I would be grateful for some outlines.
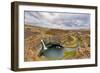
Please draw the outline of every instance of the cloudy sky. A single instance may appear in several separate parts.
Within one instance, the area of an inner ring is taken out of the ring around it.
[[[83,14],[85,13],[69,13],[65,12],[61,13],[57,12],[44,12],[30,11],[25,11],[25,16],[24,23],[28,25],[36,26],[43,27],[51,28],[64,29],[89,29],[90,27],[90,14],[85,14],[87,13]]]

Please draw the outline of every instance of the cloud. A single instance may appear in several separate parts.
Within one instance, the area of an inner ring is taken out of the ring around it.
[[[64,13],[66,12],[62,13],[59,13],[55,12],[57,13],[53,12],[43,12],[29,11],[25,11],[25,19],[24,20],[25,24],[34,26],[38,26],[51,28],[55,28],[62,29],[60,28],[65,29],[82,29],[80,28],[89,29],[90,27],[90,14],[78,13]]]

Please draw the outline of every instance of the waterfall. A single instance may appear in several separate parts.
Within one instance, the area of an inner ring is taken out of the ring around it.
[[[43,46],[43,50],[47,50],[47,48],[43,40],[41,40]]]

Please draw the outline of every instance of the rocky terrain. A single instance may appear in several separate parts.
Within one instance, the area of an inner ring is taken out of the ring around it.
[[[41,45],[41,41],[40,41],[41,39],[45,41],[45,43],[52,42],[56,43],[60,43],[64,48],[75,49],[74,51],[65,51],[64,53],[64,57],[61,59],[79,59],[90,58],[90,32],[91,31],[82,29],[80,30],[68,30],[54,29],[39,27],[29,25],[25,25],[24,30],[24,48],[25,46],[24,51],[24,61],[36,61],[49,60],[43,57],[44,56],[40,57],[38,55],[40,51]]]

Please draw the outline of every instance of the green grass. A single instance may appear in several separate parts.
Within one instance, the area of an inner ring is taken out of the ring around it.
[[[74,58],[76,53],[75,51],[67,51],[65,52],[64,53],[64,59],[67,59]]]

